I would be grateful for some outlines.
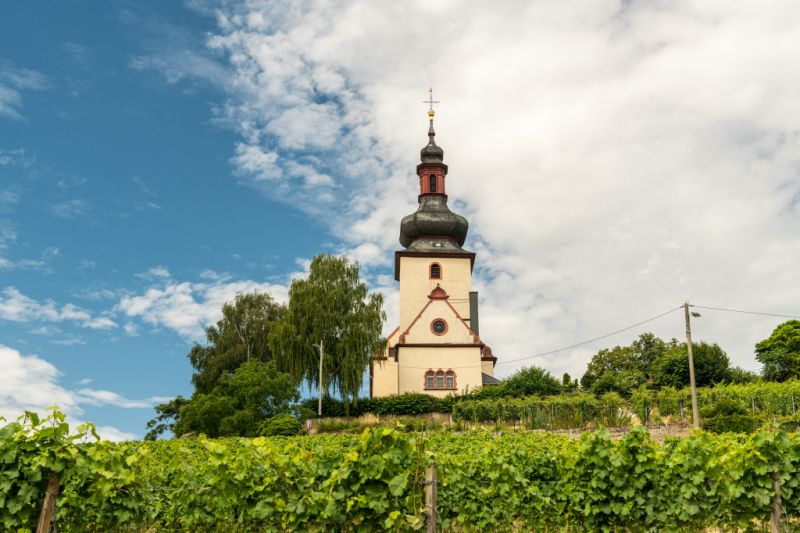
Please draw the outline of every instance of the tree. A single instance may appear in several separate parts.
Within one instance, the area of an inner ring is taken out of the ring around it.
[[[533,366],[534,367],[520,369],[507,379],[504,384],[507,395],[517,397],[534,395],[543,396],[558,394],[561,390],[561,383],[546,370]]]
[[[743,369],[739,367],[731,367],[729,373],[729,377],[728,382],[736,384],[742,384],[753,383],[759,379],[759,375],[755,372]]]
[[[565,372],[562,377],[562,384],[561,382],[563,392],[575,392],[579,385],[578,381],[572,379],[569,373]]]
[[[368,294],[366,286],[360,279],[358,263],[349,263],[348,258],[319,255],[312,260],[308,278],[292,280],[288,308],[270,336],[270,346],[282,368],[289,372],[297,383],[304,381],[311,386],[320,388],[326,393],[330,390],[340,393],[345,402],[357,398],[369,360],[385,348],[385,341],[380,334],[386,315],[382,310],[383,298],[382,294]],[[325,363],[322,377],[319,371],[319,343],[324,345]]]
[[[716,344],[701,343],[692,343],[696,382],[697,387],[709,386],[718,383],[731,381],[730,361],[726,353]],[[689,386],[689,376],[688,353],[685,342],[683,344],[672,349],[656,363],[654,380],[657,385],[679,388]]]
[[[593,356],[587,367],[587,370],[581,378],[581,387],[597,394],[614,391],[628,398],[633,391],[646,381],[646,377],[641,368],[641,364],[636,355],[635,349],[630,346],[617,346],[611,349],[603,349]]]
[[[163,404],[158,404],[155,408],[157,415],[155,418],[148,421],[146,426],[149,430],[143,440],[155,440],[160,435],[168,431],[173,432],[174,426],[180,415],[180,410],[190,401],[181,396],[179,396]]]
[[[226,303],[222,309],[222,317],[215,325],[206,328],[207,346],[195,343],[189,355],[190,361],[195,370],[192,380],[197,392],[208,393],[215,387],[221,375],[226,372],[232,372],[243,363],[251,360],[268,361],[273,359],[268,340],[269,335],[283,313],[285,308],[273,300],[268,293],[253,292],[237,294],[233,303]]]
[[[653,374],[657,364],[666,353],[678,345],[677,340],[665,341],[648,332],[641,335],[628,346],[617,346],[611,349],[603,349],[593,356],[581,380],[582,389],[590,390],[596,394],[602,394],[608,392],[616,392],[625,397],[630,397],[634,390],[653,379]]]
[[[196,393],[181,409],[173,431],[176,436],[191,432],[205,434],[210,437],[229,436],[257,436],[267,420],[279,414],[290,414],[299,398],[299,394],[293,381],[287,373],[278,371],[275,362],[262,362],[253,360],[243,364],[231,374],[223,373],[210,393]]]
[[[800,377],[800,320],[791,320],[781,324],[774,329],[770,337],[755,345],[756,359],[763,365],[762,374],[765,379],[772,381],[785,381],[793,377]]]

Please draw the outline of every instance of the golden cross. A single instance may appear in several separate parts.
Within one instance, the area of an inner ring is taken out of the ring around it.
[[[433,119],[435,112],[433,108],[433,104],[437,103],[441,103],[438,101],[433,99],[432,94],[432,87],[429,87],[429,99],[422,102],[425,103],[429,104],[429,108],[428,115],[430,120],[434,120]]]

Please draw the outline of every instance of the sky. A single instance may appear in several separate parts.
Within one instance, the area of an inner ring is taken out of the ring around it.
[[[6,4],[0,22],[0,414],[11,420],[24,410],[59,405],[73,421],[92,420],[107,439],[141,438],[156,403],[191,391],[188,351],[238,291],[263,290],[284,302],[291,279],[302,275],[316,253],[340,253],[359,261],[367,284],[386,295],[387,334],[398,318],[398,289],[392,271],[400,218],[416,208],[415,166],[427,135],[426,96],[430,85],[437,100],[437,142],[445,149],[450,207],[471,221],[466,247],[478,253],[473,281],[481,297],[481,336],[499,359],[495,374],[502,377],[527,364],[578,377],[597,349],[630,342],[645,330],[666,338],[684,336],[682,303],[800,316],[800,287],[796,274],[800,243],[800,71],[795,67],[800,41],[800,3],[788,1],[680,1],[454,2],[191,0],[182,1],[90,1]],[[735,365],[758,371],[752,348],[784,318],[699,309],[693,324],[694,339],[719,343]],[[538,357],[673,311],[660,318],[598,341]]]

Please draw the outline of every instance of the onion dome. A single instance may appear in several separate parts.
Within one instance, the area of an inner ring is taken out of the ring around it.
[[[449,210],[445,195],[421,195],[419,209],[414,213],[406,216],[401,220],[400,243],[404,248],[430,251],[434,250],[451,250],[460,251],[466,239],[468,228],[468,222],[464,217]]]
[[[441,163],[443,160],[443,149],[435,144],[435,133],[433,125],[433,120],[431,117],[430,121],[430,125],[428,134],[429,140],[428,144],[421,150],[421,159],[422,163],[432,163],[436,162]]]

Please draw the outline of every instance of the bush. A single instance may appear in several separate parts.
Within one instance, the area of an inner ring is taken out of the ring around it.
[[[340,400],[328,397],[323,398],[322,412],[324,417],[339,417],[348,416],[357,417],[366,414],[403,416],[434,413],[451,413],[455,396],[440,398],[421,393],[407,393],[405,394],[374,398],[362,398],[346,407],[344,403]],[[302,402],[302,407],[317,412],[317,399],[309,399]]]
[[[701,412],[702,427],[707,431],[714,433],[724,433],[728,432],[745,433],[752,433],[761,425],[761,418],[750,412],[742,402],[728,398],[720,398],[715,404],[705,407]]]
[[[281,414],[283,415],[277,415],[268,419],[263,423],[260,434],[263,436],[294,436],[300,434],[303,428],[301,422],[295,418],[289,415]]]

